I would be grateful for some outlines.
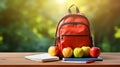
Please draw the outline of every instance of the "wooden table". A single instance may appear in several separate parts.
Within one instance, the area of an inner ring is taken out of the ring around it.
[[[26,53],[0,53],[0,67],[29,67],[27,66],[32,67],[120,67],[120,53],[102,53],[100,57],[104,58],[103,59],[103,61],[96,61],[93,63],[86,64],[82,63],[66,63],[59,61],[52,62],[42,63],[34,61],[29,60],[24,58],[24,56],[29,55],[36,54],[40,54],[38,53],[31,52],[33,53],[24,52]]]

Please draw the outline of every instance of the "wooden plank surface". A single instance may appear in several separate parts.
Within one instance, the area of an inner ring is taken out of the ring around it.
[[[9,66],[14,67],[19,67],[23,66],[26,67],[24,66],[29,67],[27,66],[32,67],[62,67],[60,66],[65,67],[69,67],[67,66],[72,67],[81,67],[79,66],[86,67],[97,67],[95,66],[100,67],[104,66],[107,67],[116,67],[114,66],[119,67],[120,67],[120,53],[102,53],[100,57],[104,58],[103,59],[103,61],[96,61],[93,63],[86,64],[82,63],[66,63],[59,61],[51,62],[41,63],[36,61],[32,61],[24,58],[24,56],[36,54],[40,54],[38,51],[37,53],[33,52],[29,53],[27,52],[23,53],[25,52],[19,53],[2,53],[1,51],[0,56],[0,67],[2,66],[7,67],[11,67]]]

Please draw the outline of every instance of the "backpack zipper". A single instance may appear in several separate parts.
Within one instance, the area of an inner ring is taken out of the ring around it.
[[[64,36],[84,36],[82,37],[87,36],[89,35],[85,35],[75,34],[63,34],[62,36],[62,40]]]
[[[80,24],[84,25],[88,28],[90,27],[86,24],[81,22],[67,22],[63,23],[60,27],[61,30],[62,26],[69,24],[71,24],[75,25]]]

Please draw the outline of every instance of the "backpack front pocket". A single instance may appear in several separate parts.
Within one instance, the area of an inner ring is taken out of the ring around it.
[[[61,39],[61,43],[62,47],[72,47],[73,49],[77,47],[88,46],[90,46],[90,39],[88,35],[84,35],[74,34],[63,34],[60,39]]]

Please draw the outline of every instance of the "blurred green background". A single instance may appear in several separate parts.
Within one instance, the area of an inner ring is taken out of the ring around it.
[[[120,52],[120,3],[119,5],[120,0],[0,0],[0,52],[30,52],[47,51],[48,47],[55,44],[54,43],[55,33],[57,24],[59,21],[67,12],[68,7],[72,4],[76,4],[79,8],[81,13],[83,13],[89,20],[91,25],[92,35],[93,33],[93,38],[95,42],[95,46],[100,47],[103,52]],[[73,14],[74,12],[74,8],[72,8]]]

